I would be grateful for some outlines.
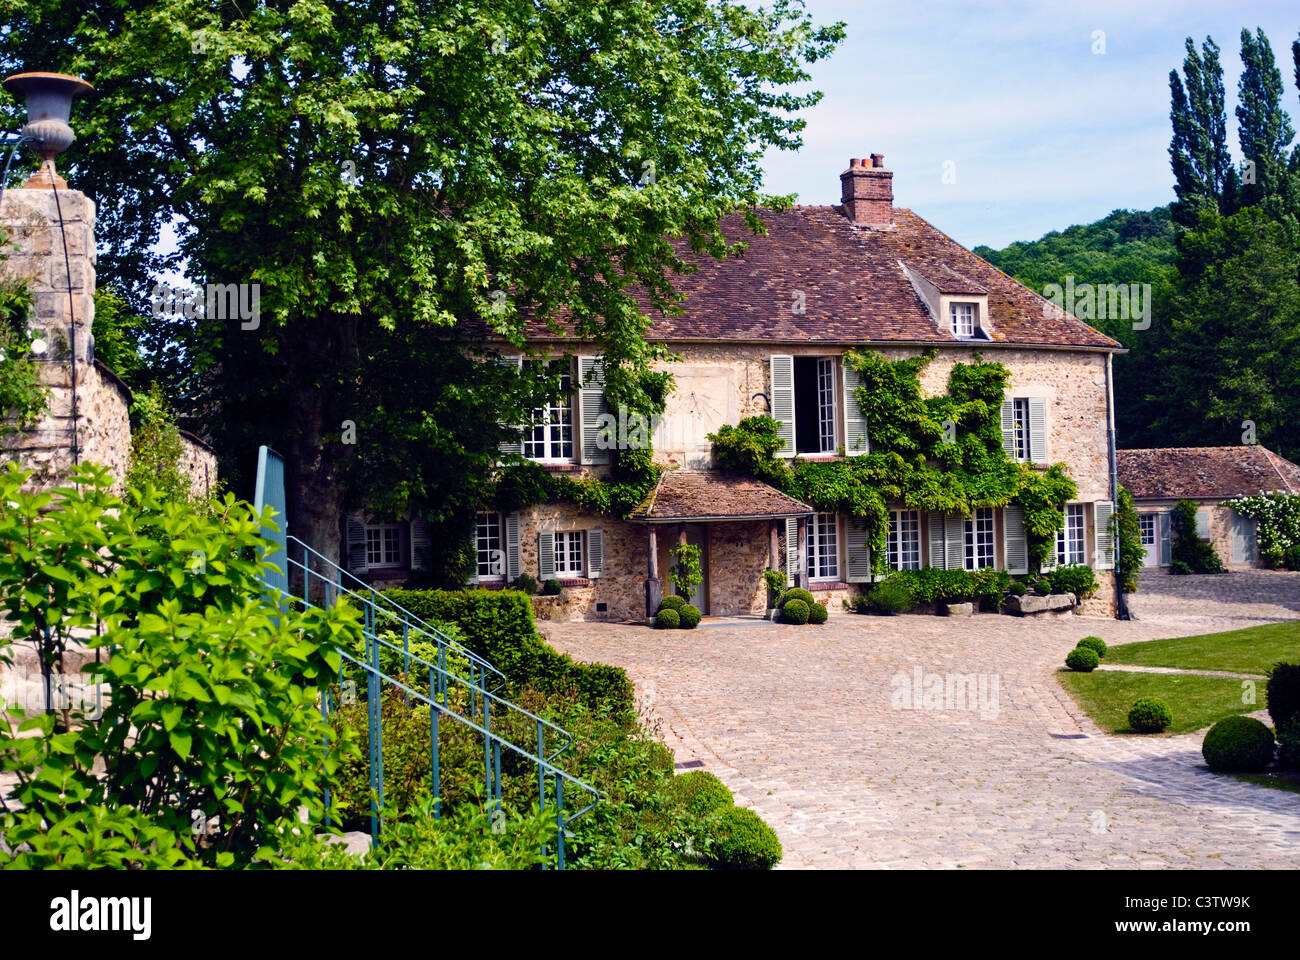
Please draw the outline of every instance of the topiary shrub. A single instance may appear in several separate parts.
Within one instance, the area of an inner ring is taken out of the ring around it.
[[[1162,699],[1155,697],[1140,697],[1133,705],[1128,715],[1129,724],[1132,729],[1141,733],[1152,733],[1161,732],[1172,723],[1172,715],[1170,709]]]
[[[693,629],[699,625],[702,615],[698,608],[688,604],[683,606],[677,612],[679,617],[681,629]]]
[[[778,606],[784,608],[785,604],[792,600],[800,600],[808,606],[811,606],[815,601],[811,593],[807,590],[803,588],[792,588],[785,593],[781,598]]]
[[[1279,745],[1278,756],[1279,764],[1286,769],[1300,770],[1300,714],[1295,714],[1277,725],[1276,737]]]
[[[561,594],[563,589],[560,583],[557,579],[552,578],[545,581],[542,587],[542,595],[547,596],[553,596]]]
[[[786,600],[781,609],[783,622],[799,625],[806,624],[809,618],[810,606],[801,599]]]
[[[828,609],[825,604],[815,603],[809,609],[808,623],[816,625],[826,624],[828,618]]]
[[[1084,672],[1091,672],[1099,665],[1100,659],[1095,651],[1086,647],[1076,647],[1068,653],[1065,659],[1066,666],[1073,671]]]
[[[891,578],[874,585],[867,595],[868,608],[873,612],[882,615],[895,615],[911,609],[913,605],[913,595],[907,582]]]
[[[1275,727],[1279,729],[1286,720],[1300,714],[1300,664],[1280,662],[1272,666],[1267,681],[1267,698],[1269,715]]]
[[[1007,589],[1008,594],[1019,597],[1023,597],[1027,593],[1028,589],[1026,585],[1023,581],[1013,580]]]
[[[1274,736],[1272,731],[1260,721],[1246,716],[1238,715],[1225,718],[1216,723],[1205,736],[1202,747],[1202,753],[1210,769],[1224,771],[1258,771],[1267,766],[1273,759],[1274,747]]]
[[[1099,658],[1104,658],[1107,651],[1107,644],[1101,638],[1094,636],[1088,636],[1080,640],[1076,645],[1077,648],[1085,648],[1090,649],[1097,653]]]
[[[675,611],[679,611],[688,604],[684,598],[678,595],[668,595],[663,598],[658,608],[659,611],[670,609]]]
[[[526,573],[522,573],[509,585],[514,589],[516,589],[531,595],[537,593],[539,586],[538,581],[532,576]]]
[[[1300,571],[1300,544],[1293,544],[1291,547],[1287,548],[1283,555],[1282,565],[1288,570],[1293,571]]]
[[[721,812],[712,823],[707,856],[711,864],[717,868],[759,870],[770,869],[782,859],[783,851],[776,833],[753,811],[745,808],[733,807]]]
[[[1040,578],[1046,582],[1049,593],[1058,594],[1071,594],[1080,602],[1093,596],[1099,587],[1093,570],[1089,566],[1081,564],[1069,564],[1045,574]]]
[[[655,623],[655,627],[659,629],[674,629],[680,626],[680,617],[678,611],[671,608],[666,608],[660,610],[656,616]]]
[[[713,774],[706,771],[694,771],[672,777],[670,788],[672,796],[680,802],[688,812],[697,817],[705,817],[716,812],[721,812],[733,806],[734,802],[731,791]]]

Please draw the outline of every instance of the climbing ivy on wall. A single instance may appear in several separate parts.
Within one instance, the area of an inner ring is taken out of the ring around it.
[[[920,374],[936,355],[932,349],[916,357],[891,360],[873,351],[855,351],[844,359],[862,378],[856,397],[870,430],[870,453],[829,462],[778,459],[775,455],[782,448],[777,421],[767,416],[750,417],[710,435],[717,466],[753,476],[823,511],[847,514],[865,521],[875,569],[884,570],[889,504],[900,503],[911,509],[970,515],[974,508],[1022,505],[1032,569],[1042,566],[1063,523],[1062,507],[1078,490],[1061,463],[1039,471],[1008,456],[1001,440],[1000,409],[1010,375],[1005,365],[975,357],[973,364],[957,363],[950,373],[946,393],[926,398],[922,392]]]
[[[590,512],[625,516],[651,493],[659,477],[660,468],[652,463],[653,450],[647,449],[611,452],[611,469],[605,477],[573,477],[551,473],[538,463],[526,460],[513,465],[504,470],[495,491],[495,506],[503,511],[509,512],[531,504],[546,502],[568,502]]]
[[[24,281],[4,280],[0,285],[0,436],[32,427],[45,411],[48,399],[36,364],[32,359],[32,339],[27,329],[31,295]]]

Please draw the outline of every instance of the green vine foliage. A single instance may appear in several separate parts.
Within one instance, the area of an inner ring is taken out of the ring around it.
[[[1063,522],[1062,506],[1077,495],[1077,488],[1060,463],[1041,471],[1010,459],[1001,443],[1000,408],[1010,375],[1004,364],[984,361],[977,353],[973,363],[953,366],[945,394],[925,397],[920,375],[936,354],[934,350],[894,361],[872,350],[849,353],[844,359],[862,377],[856,398],[870,426],[870,453],[829,462],[779,459],[778,422],[767,416],[751,417],[710,435],[715,463],[723,469],[753,476],[823,511],[847,514],[865,521],[876,571],[884,571],[889,505],[969,516],[974,508],[1022,505],[1032,568],[1042,565]]]
[[[1112,533],[1118,546],[1117,561],[1125,593],[1137,593],[1139,574],[1144,561],[1146,549],[1142,543],[1140,521],[1132,495],[1122,484],[1119,488],[1115,513],[1112,518]]]
[[[26,328],[31,304],[30,292],[25,283],[7,279],[0,281],[0,437],[32,428],[47,409],[48,395],[40,380],[39,368],[32,359],[31,338]]]
[[[675,562],[669,574],[671,580],[680,595],[690,603],[703,579],[701,562],[702,558],[701,549],[695,545],[686,543],[680,544],[669,551]]]
[[[1256,522],[1258,548],[1262,558],[1275,567],[1281,564],[1289,551],[1300,546],[1300,495],[1275,492],[1246,497],[1238,497],[1224,501],[1225,505]]]
[[[526,460],[512,465],[503,471],[495,492],[497,509],[508,512],[532,504],[544,502],[567,502],[589,512],[625,516],[648,496],[657,482],[661,469],[652,462],[653,451],[648,449],[613,451],[609,473],[602,477],[573,477],[551,473],[538,463]]]

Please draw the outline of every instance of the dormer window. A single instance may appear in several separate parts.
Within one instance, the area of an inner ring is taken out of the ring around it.
[[[953,335],[960,338],[974,338],[978,325],[978,304],[971,302],[950,302],[950,324]]]

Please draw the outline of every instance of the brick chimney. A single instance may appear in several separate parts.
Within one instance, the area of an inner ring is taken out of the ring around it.
[[[849,169],[841,174],[843,213],[855,225],[880,228],[892,225],[892,173],[883,168],[883,154],[872,154],[869,159],[851,159]]]

